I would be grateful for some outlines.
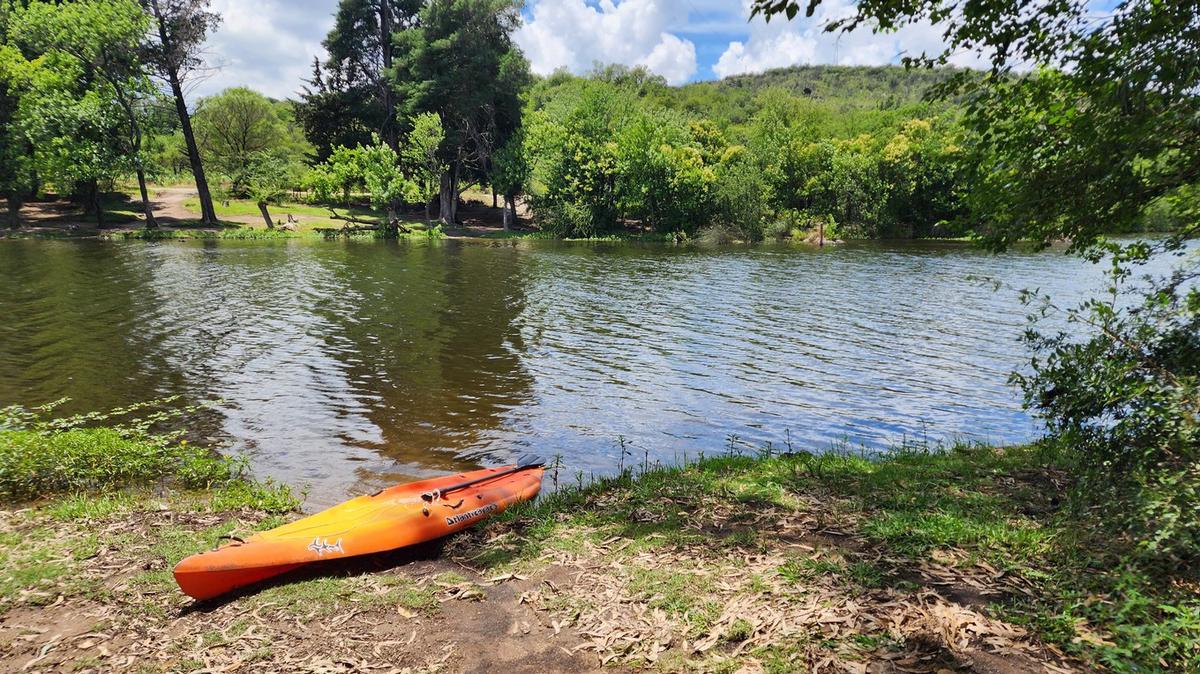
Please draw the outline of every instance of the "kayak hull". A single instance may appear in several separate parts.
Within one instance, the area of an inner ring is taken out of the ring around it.
[[[180,588],[195,599],[208,599],[287,572],[310,563],[388,551],[440,538],[468,527],[519,502],[534,498],[540,489],[544,470],[538,466],[513,471],[511,466],[463,473],[398,485],[370,495],[357,497],[321,512],[277,528],[182,560],[173,571]],[[421,496],[482,477],[483,481],[426,501]]]

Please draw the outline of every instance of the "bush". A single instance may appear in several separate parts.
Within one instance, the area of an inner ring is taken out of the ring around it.
[[[7,500],[26,500],[58,493],[109,490],[135,484],[144,484],[167,478],[186,488],[206,488],[231,481],[242,473],[239,465],[185,442],[171,443],[155,437],[132,438],[112,428],[89,428],[47,432],[23,430],[0,431],[0,496]]]
[[[1079,307],[1062,312],[1045,297],[1026,293],[1025,300],[1036,305],[1035,321],[1051,313],[1062,313],[1070,325],[1082,325],[1088,330],[1084,338],[1072,338],[1063,330],[1046,335],[1031,326],[1024,337],[1035,351],[1031,373],[1014,375],[1013,380],[1022,388],[1027,406],[1035,410],[1078,463],[1081,503],[1095,505],[1154,558],[1200,559],[1200,287],[1200,260],[1195,256],[1169,276],[1129,285],[1133,267],[1165,249],[1180,248],[1179,241],[1152,246],[1144,243],[1103,248],[1113,257],[1107,298],[1090,300]]]
[[[191,445],[174,434],[152,434],[150,427],[188,412],[191,408],[158,410],[141,418],[132,418],[118,424],[114,420],[153,407],[162,407],[174,399],[165,399],[104,413],[93,413],[62,418],[42,418],[64,400],[31,410],[20,407],[0,408],[0,499],[12,501],[33,499],[59,493],[97,492],[163,481],[185,488],[202,489],[233,484],[242,478],[244,462],[227,459],[207,449]],[[100,423],[111,424],[106,426],[84,427]]]

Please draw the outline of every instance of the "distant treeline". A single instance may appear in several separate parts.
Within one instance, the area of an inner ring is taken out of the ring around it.
[[[423,208],[427,218],[453,225],[462,192],[474,187],[504,197],[504,225],[514,220],[518,200],[528,203],[536,225],[559,236],[598,236],[629,229],[692,237],[702,231],[744,240],[807,235],[819,229],[830,238],[964,236],[980,221],[967,199],[978,182],[958,103],[930,95],[952,78],[976,75],[954,69],[818,66],[796,67],[674,87],[642,68],[598,65],[590,74],[535,77],[511,37],[520,20],[518,5],[510,0],[434,0],[425,4],[387,0],[344,0],[298,100],[276,101],[242,87],[188,103],[182,84],[200,66],[203,41],[221,22],[206,0],[100,0],[68,4],[0,0],[0,141],[0,182],[14,227],[22,200],[50,190],[66,193],[100,216],[100,193],[121,178],[137,175],[146,200],[145,182],[192,176],[200,190],[202,222],[216,221],[206,176],[215,175],[219,193],[256,200],[268,222],[267,204],[291,195],[343,206],[365,195],[393,222],[402,206]],[[143,207],[150,226],[154,219],[148,200]]]

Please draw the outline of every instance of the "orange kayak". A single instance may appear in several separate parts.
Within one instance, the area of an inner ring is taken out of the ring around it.
[[[544,471],[540,464],[523,464],[451,475],[394,486],[371,495],[358,497],[306,518],[182,560],[173,570],[177,583],[185,593],[197,599],[207,599],[289,571],[307,563],[387,551],[436,539],[466,528],[521,501],[532,499],[539,492]]]

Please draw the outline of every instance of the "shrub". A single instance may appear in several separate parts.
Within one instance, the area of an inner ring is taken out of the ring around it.
[[[60,402],[31,410],[19,407],[0,409],[0,498],[11,501],[32,499],[58,493],[96,492],[163,481],[186,488],[207,488],[232,484],[242,478],[244,462],[224,458],[207,449],[191,445],[174,434],[152,434],[149,429],[156,424],[184,413],[188,409],[162,410],[118,424],[85,428],[86,424],[105,423],[171,400],[167,399],[105,413],[93,413],[63,418],[43,419]]]
[[[1024,337],[1035,352],[1030,373],[1013,375],[1013,380],[1022,388],[1027,406],[1035,410],[1078,462],[1081,501],[1100,508],[1151,556],[1178,559],[1200,559],[1200,287],[1200,260],[1194,253],[1184,265],[1168,276],[1131,284],[1132,269],[1157,253],[1182,247],[1178,240],[1156,245],[1104,246],[1113,261],[1107,298],[1093,299],[1074,309],[1060,310],[1045,297],[1026,293],[1025,300],[1038,308],[1031,318],[1034,322],[1051,313],[1061,313],[1069,324],[1086,328],[1084,338],[1073,338],[1064,330],[1045,335],[1032,325]]]
[[[172,443],[153,437],[132,438],[112,428],[88,428],[46,432],[23,430],[0,431],[0,496],[7,500],[25,500],[57,493],[108,490],[134,484],[143,484],[168,478],[184,487],[203,488],[227,482],[240,475],[240,466],[186,442]]]

